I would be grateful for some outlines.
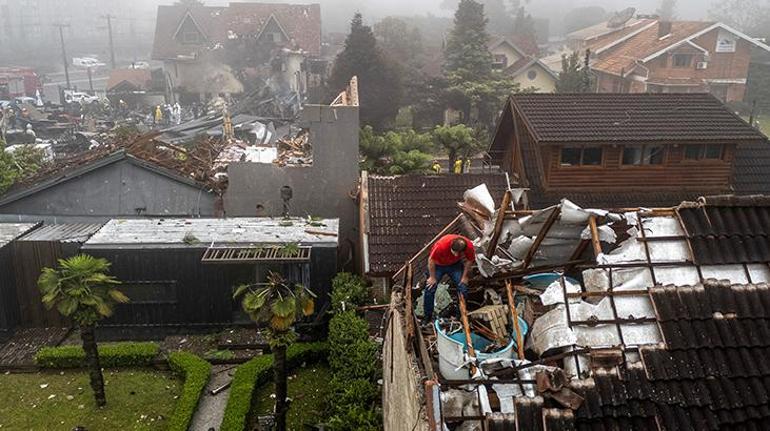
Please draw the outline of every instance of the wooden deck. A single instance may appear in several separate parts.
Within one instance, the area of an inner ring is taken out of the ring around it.
[[[31,368],[35,366],[34,357],[37,351],[42,347],[59,345],[67,336],[71,328],[20,328],[16,332],[9,340],[4,343],[0,344],[0,369],[8,369]]]

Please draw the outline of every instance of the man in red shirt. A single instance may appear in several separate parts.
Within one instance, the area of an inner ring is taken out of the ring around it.
[[[433,316],[435,292],[439,281],[447,274],[457,287],[458,293],[464,297],[467,293],[467,284],[472,266],[475,261],[475,251],[472,242],[467,238],[460,235],[449,234],[442,237],[432,246],[428,261],[428,277],[424,294],[424,312],[423,323],[431,323]]]

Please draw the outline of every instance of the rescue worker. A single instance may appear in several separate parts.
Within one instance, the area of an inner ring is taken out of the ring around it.
[[[441,166],[437,160],[433,160],[431,167],[432,172],[436,174],[440,174],[441,172]]]
[[[463,169],[463,162],[461,158],[459,158],[455,160],[453,167],[453,173],[456,174],[461,174]]]
[[[154,117],[154,125],[160,124],[162,122],[163,118],[163,113],[160,105],[157,105],[155,110]]]
[[[448,234],[440,238],[432,247],[428,260],[428,274],[424,294],[424,316],[421,323],[425,325],[431,324],[433,317],[435,294],[438,284],[444,276],[448,275],[457,288],[458,295],[466,296],[468,291],[467,285],[472,267],[475,260],[475,250],[471,241],[462,235]]]

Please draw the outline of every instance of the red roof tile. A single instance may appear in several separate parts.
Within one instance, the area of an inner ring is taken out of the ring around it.
[[[150,70],[144,69],[116,69],[111,71],[106,89],[108,92],[123,82],[127,82],[141,90],[149,88],[152,79]]]
[[[296,47],[308,52],[312,56],[320,56],[321,46],[321,21],[319,4],[298,5],[294,4],[258,3],[230,3],[229,7],[194,6],[190,7],[181,5],[163,6],[158,7],[156,30],[152,58],[157,59],[173,59],[180,55],[188,55],[204,51],[228,40],[228,35],[258,35],[272,15],[282,27]],[[175,33],[188,12],[208,40],[205,45],[183,45],[174,38]]]

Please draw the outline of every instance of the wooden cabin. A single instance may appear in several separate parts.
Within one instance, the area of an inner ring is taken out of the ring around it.
[[[745,162],[745,149],[762,150],[770,155],[767,138],[732,112],[711,94],[603,94],[519,94],[511,96],[503,111],[490,150],[492,160],[530,190],[527,197],[530,208],[544,207],[556,203],[562,198],[568,198],[579,204],[612,208],[647,206],[670,206],[698,196],[741,192],[734,185],[745,182],[735,176],[748,174],[735,166]]]

